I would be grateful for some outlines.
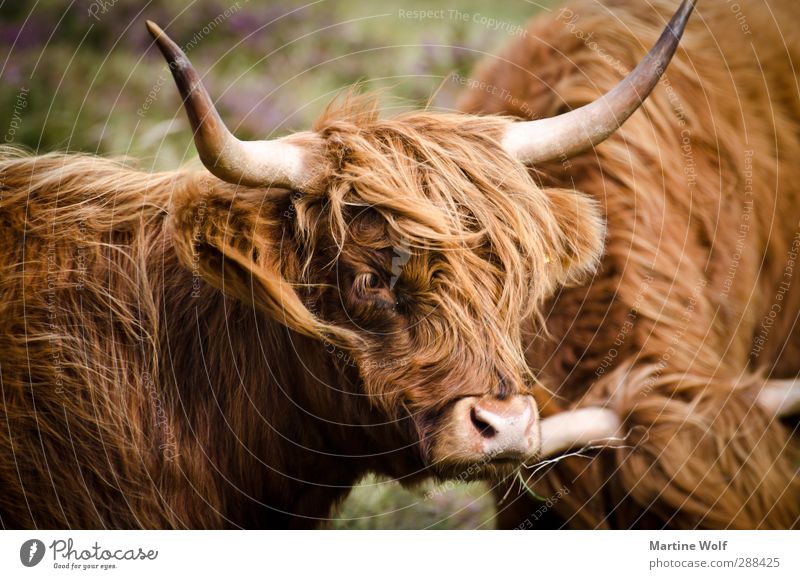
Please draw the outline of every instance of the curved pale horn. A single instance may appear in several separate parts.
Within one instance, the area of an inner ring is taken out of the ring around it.
[[[684,0],[655,45],[629,75],[609,92],[592,103],[555,117],[511,124],[502,140],[502,146],[511,155],[528,164],[540,163],[555,159],[566,159],[599,144],[614,133],[642,104],[656,85],[660,77],[676,50],[688,19],[694,7],[695,0]]]
[[[194,140],[201,160],[208,170],[224,181],[251,186],[269,186],[301,189],[309,179],[309,171],[304,148],[285,139],[266,141],[241,141],[232,135],[220,118],[197,73],[180,47],[154,22],[147,20],[146,25],[166,60],[182,97],[187,114],[194,132]]]
[[[796,379],[791,379],[781,380],[767,380],[756,398],[759,404],[779,418],[786,417],[796,414],[800,414],[800,380]]]
[[[563,412],[542,420],[541,429],[542,443],[540,452],[542,457],[551,457],[572,449],[576,449],[591,445],[606,445],[613,446],[613,442],[619,440],[621,424],[616,414],[609,409],[598,407],[587,407]],[[789,379],[785,380],[767,380],[755,399],[759,405],[777,418],[783,418],[800,413],[800,379]]]
[[[614,412],[608,409],[596,407],[588,407],[563,412],[542,420],[541,427],[541,456],[546,458],[574,448],[579,448],[593,443],[602,444],[615,437],[620,427],[620,420]]]

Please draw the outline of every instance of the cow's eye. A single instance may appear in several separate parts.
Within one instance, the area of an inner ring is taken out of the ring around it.
[[[374,272],[365,272],[357,275],[355,279],[355,285],[358,290],[372,290],[380,288],[383,285],[380,277]]]

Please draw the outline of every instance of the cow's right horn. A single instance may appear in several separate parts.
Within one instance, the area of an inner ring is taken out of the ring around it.
[[[211,99],[201,82],[199,76],[182,50],[158,25],[151,21],[147,21],[147,27],[165,58],[182,97],[194,134],[195,144],[202,162],[214,175],[227,182],[257,187],[268,186],[302,189],[311,179],[308,147],[298,145],[302,140],[311,141],[306,134],[300,134],[277,140],[241,141],[230,132],[220,118]]]
[[[641,105],[656,85],[665,68],[675,53],[684,29],[695,4],[695,0],[684,0],[654,46],[629,75],[610,91],[598,99],[584,106],[555,117],[511,124],[502,139],[502,146],[510,154],[526,164],[535,164],[557,159],[567,159],[600,143],[612,135]]]

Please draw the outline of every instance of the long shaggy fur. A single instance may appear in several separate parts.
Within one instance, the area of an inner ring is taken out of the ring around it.
[[[236,187],[197,170],[150,174],[97,157],[52,154],[37,157],[4,148],[0,160],[0,388],[3,397],[0,436],[0,517],[5,527],[296,527],[317,525],[365,472],[376,472],[408,481],[432,474],[453,477],[455,463],[438,451],[451,404],[463,396],[509,396],[533,390],[545,416],[573,406],[609,404],[626,420],[627,448],[562,461],[534,484],[540,494],[570,486],[556,505],[557,523],[577,526],[792,527],[798,522],[797,443],[792,431],[753,404],[763,378],[797,376],[798,333],[793,330],[800,290],[793,282],[777,297],[800,221],[795,160],[800,151],[797,91],[786,47],[772,35],[771,13],[746,2],[757,51],[743,51],[727,7],[701,6],[665,83],[619,134],[590,154],[527,171],[499,147],[506,118],[422,112],[379,120],[371,103],[348,98],[325,112],[315,128],[326,139],[327,188],[313,193]],[[466,96],[462,108],[474,112],[551,115],[589,101],[615,84],[654,41],[672,5],[608,2],[608,11],[588,2],[571,8],[604,51],[603,55],[553,18],[535,23],[501,61],[485,63],[478,75],[516,97],[494,101],[484,92]],[[397,247],[410,255],[395,284],[364,300],[360,274],[371,269],[388,279]],[[501,513],[506,524],[519,524],[537,509],[517,499]],[[779,22],[792,22],[798,10],[788,2],[770,5]],[[586,282],[604,248],[602,212],[609,226],[601,270]],[[765,321],[779,300],[781,310],[762,337]]]
[[[317,525],[361,476],[372,471],[409,481],[434,473],[446,477],[459,463],[432,450],[447,424],[447,407],[463,396],[510,396],[529,389],[530,381],[521,346],[521,325],[559,285],[575,281],[595,264],[601,250],[602,224],[596,204],[568,190],[545,196],[518,162],[502,153],[498,141],[506,120],[420,112],[393,119],[379,120],[372,100],[347,96],[324,113],[315,128],[327,140],[328,187],[319,193],[243,188],[223,183],[203,170],[148,174],[108,159],[74,155],[30,156],[6,147],[0,155],[0,265],[0,372],[3,394],[0,436],[0,517],[5,527],[272,527]],[[367,302],[354,280],[367,266],[388,276],[395,246],[405,247],[409,257],[394,288]]]
[[[565,459],[544,474],[522,470],[541,496],[549,496],[566,485],[571,491],[557,502],[549,521],[531,522],[537,507],[533,499],[510,499],[501,505],[504,526],[568,525],[573,527],[790,528],[800,523],[800,486],[796,423],[780,423],[753,403],[765,378],[794,377],[800,373],[800,290],[796,261],[800,238],[800,93],[795,66],[800,65],[800,39],[790,23],[800,19],[800,6],[789,0],[766,3],[754,0],[739,3],[752,35],[746,36],[728,2],[699,2],[675,58],[655,92],[611,140],[576,158],[535,168],[544,187],[574,187],[602,204],[609,227],[601,269],[589,284],[560,292],[545,308],[550,339],[537,334],[528,338],[528,360],[552,395],[538,391],[543,416],[574,406],[607,405],[618,412],[629,435],[621,449],[604,451],[591,461],[584,457]],[[547,117],[590,102],[614,86],[654,42],[677,3],[670,0],[643,1],[573,2],[538,20],[497,59],[487,59],[477,71],[476,80],[498,88],[496,97],[477,89],[466,92],[461,103],[464,112]]]

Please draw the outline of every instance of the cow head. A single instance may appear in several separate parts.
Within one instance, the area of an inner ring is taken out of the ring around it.
[[[410,413],[417,427],[413,440],[435,471],[445,476],[457,472],[465,463],[482,465],[477,471],[491,474],[538,452],[540,439],[537,409],[531,394],[534,381],[524,361],[520,331],[523,319],[537,315],[539,305],[560,285],[575,281],[593,269],[603,247],[603,220],[593,200],[575,191],[541,189],[531,178],[525,164],[574,154],[603,140],[641,104],[674,51],[688,12],[685,5],[655,48],[619,89],[585,107],[556,118],[523,123],[501,118],[422,112],[381,120],[373,100],[348,96],[327,109],[313,130],[273,141],[242,142],[227,131],[184,53],[154,23],[148,23],[182,93],[202,162],[219,179],[198,200],[196,190],[175,200],[193,211],[175,211],[175,230],[193,232],[176,238],[178,252],[215,286],[254,305],[288,327],[347,353],[359,369],[361,391],[389,421]]]

